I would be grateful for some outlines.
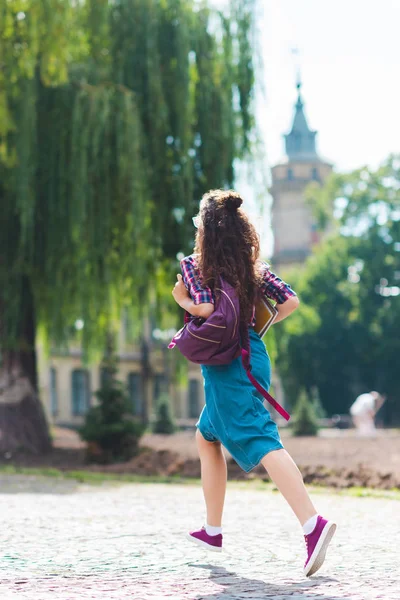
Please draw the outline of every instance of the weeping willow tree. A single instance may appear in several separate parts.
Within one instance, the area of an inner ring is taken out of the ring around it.
[[[59,344],[66,340],[76,319],[83,319],[82,344],[85,351],[103,348],[110,329],[118,323],[123,309],[128,308],[138,319],[148,305],[148,292],[156,287],[161,273],[175,266],[177,252],[189,250],[192,236],[191,220],[201,195],[207,188],[233,185],[233,161],[249,151],[252,128],[251,98],[253,90],[252,35],[253,1],[233,0],[228,11],[222,14],[195,0],[93,0],[79,3],[72,0],[18,0],[1,5],[0,14],[2,68],[0,72],[0,305],[1,362],[0,367],[0,448],[2,452],[23,448],[38,452],[51,448],[46,419],[38,396],[35,343],[38,333]]]

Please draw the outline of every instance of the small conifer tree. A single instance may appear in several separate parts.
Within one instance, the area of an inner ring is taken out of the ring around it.
[[[170,405],[170,400],[167,394],[163,394],[160,398],[157,407],[157,411],[156,420],[153,426],[153,432],[161,434],[173,434],[176,428],[174,421],[171,414]]]
[[[319,428],[315,405],[312,401],[308,399],[306,392],[302,390],[294,409],[292,421],[292,432],[294,436],[316,436]]]
[[[102,382],[102,386],[95,394],[99,401],[98,405],[90,408],[86,416],[84,425],[78,429],[80,436],[89,443],[88,460],[94,462],[109,463],[129,460],[138,453],[138,446],[140,438],[144,432],[145,426],[131,415],[127,394],[121,382],[117,380],[117,372],[116,361],[114,357],[103,360],[103,366],[106,370],[107,375]]]

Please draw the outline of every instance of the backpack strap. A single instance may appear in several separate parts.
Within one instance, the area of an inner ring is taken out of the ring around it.
[[[275,409],[286,421],[289,421],[290,417],[289,413],[284,409],[254,377],[251,372],[252,368],[250,362],[251,357],[249,335],[247,325],[241,324],[240,328],[241,340],[241,354],[243,367],[245,368],[247,376],[250,381],[257,390]]]

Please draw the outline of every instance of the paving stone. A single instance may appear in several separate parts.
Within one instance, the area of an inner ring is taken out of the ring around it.
[[[400,600],[399,544],[400,534],[400,502],[389,499],[361,498],[331,494],[317,494],[314,499],[321,513],[337,520],[339,527],[323,567],[313,578],[307,579],[301,574],[305,553],[302,531],[280,494],[257,490],[228,488],[224,527],[224,550],[221,554],[209,553],[185,540],[185,531],[202,524],[204,513],[201,487],[193,486],[142,484],[106,485],[99,486],[73,485],[69,482],[19,478],[17,485],[3,476],[0,482],[0,600],[88,600],[155,600],[163,598],[178,600],[237,600],[241,599],[310,600]]]

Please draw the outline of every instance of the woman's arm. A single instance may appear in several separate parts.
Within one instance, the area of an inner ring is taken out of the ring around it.
[[[203,303],[196,305],[192,299],[191,299],[190,295],[183,282],[182,276],[179,273],[177,276],[177,282],[172,292],[172,294],[175,300],[181,307],[192,315],[201,317],[207,319],[214,311],[214,304],[210,303]]]
[[[297,296],[290,296],[285,302],[280,304],[276,304],[275,307],[277,309],[278,313],[274,321],[274,324],[281,321],[287,317],[295,310],[296,310],[299,305],[299,300]]]
[[[193,301],[189,298],[185,304],[180,304],[184,309],[192,315],[201,317],[207,319],[214,311],[214,304],[210,303],[203,303],[199,305],[195,305]]]
[[[299,300],[296,294],[292,289],[289,284],[286,283],[275,274],[270,271],[268,263],[262,263],[261,272],[263,281],[261,287],[261,293],[276,302],[275,308],[278,310],[278,314],[275,319],[274,323],[281,321],[290,315],[299,305]]]

